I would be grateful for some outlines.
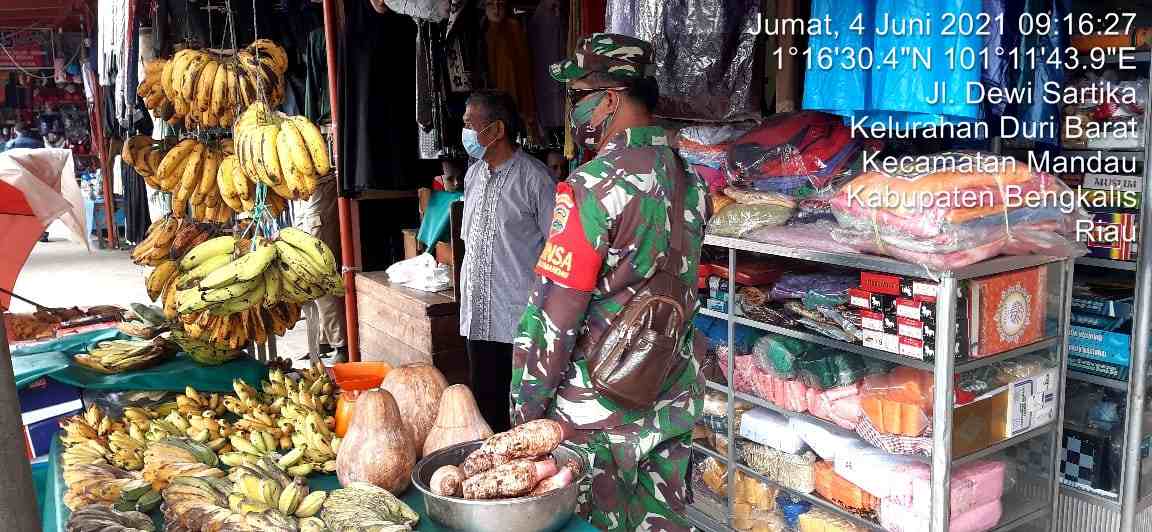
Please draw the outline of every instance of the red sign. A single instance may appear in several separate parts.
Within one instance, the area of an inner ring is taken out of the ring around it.
[[[45,67],[50,66],[47,53],[41,48],[35,47],[18,47],[16,48],[7,48],[3,51],[0,51],[0,67],[4,67],[13,68],[18,66],[24,68],[28,68]]]

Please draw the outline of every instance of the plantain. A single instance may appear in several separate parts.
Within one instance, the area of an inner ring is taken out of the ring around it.
[[[230,235],[226,235],[211,239],[191,249],[180,261],[180,270],[185,271],[192,270],[214,256],[223,255],[231,255],[235,248],[237,242],[236,238]]]
[[[292,120],[286,120],[280,123],[281,131],[286,132],[289,146],[291,147],[291,153],[293,164],[297,171],[306,176],[316,176],[316,170],[311,158],[309,149],[305,143],[303,137]]]
[[[202,161],[206,148],[203,144],[197,143],[196,147],[190,153],[181,178],[179,184],[173,193],[174,200],[182,203],[188,201],[195,191],[201,177]]]
[[[165,260],[159,265],[155,267],[148,277],[146,283],[147,292],[150,300],[155,301],[159,298],[166,286],[173,280],[175,275],[178,271],[178,266],[175,260]]]
[[[318,127],[306,118],[301,116],[295,116],[290,118],[291,122],[296,128],[300,134],[307,148],[317,176],[325,176],[331,171],[331,164],[327,144]]]

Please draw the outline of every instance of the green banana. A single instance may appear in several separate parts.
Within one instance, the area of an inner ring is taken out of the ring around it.
[[[206,293],[196,288],[192,288],[185,290],[178,290],[176,296],[178,313],[183,314],[190,314],[198,312],[212,306],[215,302],[207,300],[205,297]]]
[[[217,269],[201,280],[200,285],[202,289],[218,288],[241,281],[248,281],[260,276],[277,255],[275,247],[265,242],[257,245],[256,249],[246,254],[224,266]]]
[[[212,257],[208,259],[198,266],[182,274],[177,281],[177,288],[182,289],[192,288],[194,282],[203,279],[216,270],[228,264],[231,260],[230,254],[223,254]]]
[[[307,254],[311,257],[326,270],[331,271],[336,271],[336,263],[335,258],[331,250],[323,242],[309,234],[299,229],[289,227],[280,230],[278,234],[277,238],[284,241]]]
[[[243,311],[262,304],[265,294],[265,283],[260,279],[254,279],[255,284],[253,288],[244,294],[236,298],[228,300],[222,303],[217,307],[213,309],[213,312],[220,315],[228,315]]]
[[[252,290],[258,285],[262,288],[263,284],[262,279],[251,279],[253,280],[242,281],[206,291],[201,290],[202,293],[201,298],[210,304],[214,303],[219,303],[242,296]]]
[[[225,235],[207,240],[188,251],[180,261],[179,266],[182,271],[188,271],[193,269],[202,264],[213,257],[226,254],[230,255],[234,250],[237,241],[235,237],[229,235]]]

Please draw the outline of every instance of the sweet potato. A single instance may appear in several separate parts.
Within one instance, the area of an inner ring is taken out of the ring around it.
[[[457,497],[461,495],[462,484],[464,480],[464,476],[457,466],[446,465],[437,469],[433,474],[429,482],[430,488],[433,493],[444,496]]]
[[[542,480],[532,491],[530,495],[535,496],[550,492],[565,487],[575,479],[579,472],[579,466],[575,460],[569,460],[556,474]]]
[[[480,448],[470,454],[459,467],[465,478],[470,478],[499,466],[503,465],[509,462],[511,459],[504,455],[495,454]]]
[[[539,461],[535,461],[528,459],[515,460],[465,480],[462,491],[465,499],[491,499],[520,497],[528,494],[544,479],[556,474],[556,465],[554,460],[550,459]]]
[[[563,441],[564,435],[563,426],[554,420],[541,419],[528,422],[513,428],[509,431],[493,435],[486,440],[481,449],[497,455],[504,455],[511,459],[529,458],[548,455]]]

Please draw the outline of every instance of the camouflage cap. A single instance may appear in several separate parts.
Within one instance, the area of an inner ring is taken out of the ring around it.
[[[573,58],[564,60],[550,65],[550,75],[559,82],[567,82],[580,79],[594,72],[600,72],[627,79],[651,75],[653,67],[652,60],[653,54],[651,44],[643,40],[625,35],[605,33],[596,33],[581,39],[576,47]]]

